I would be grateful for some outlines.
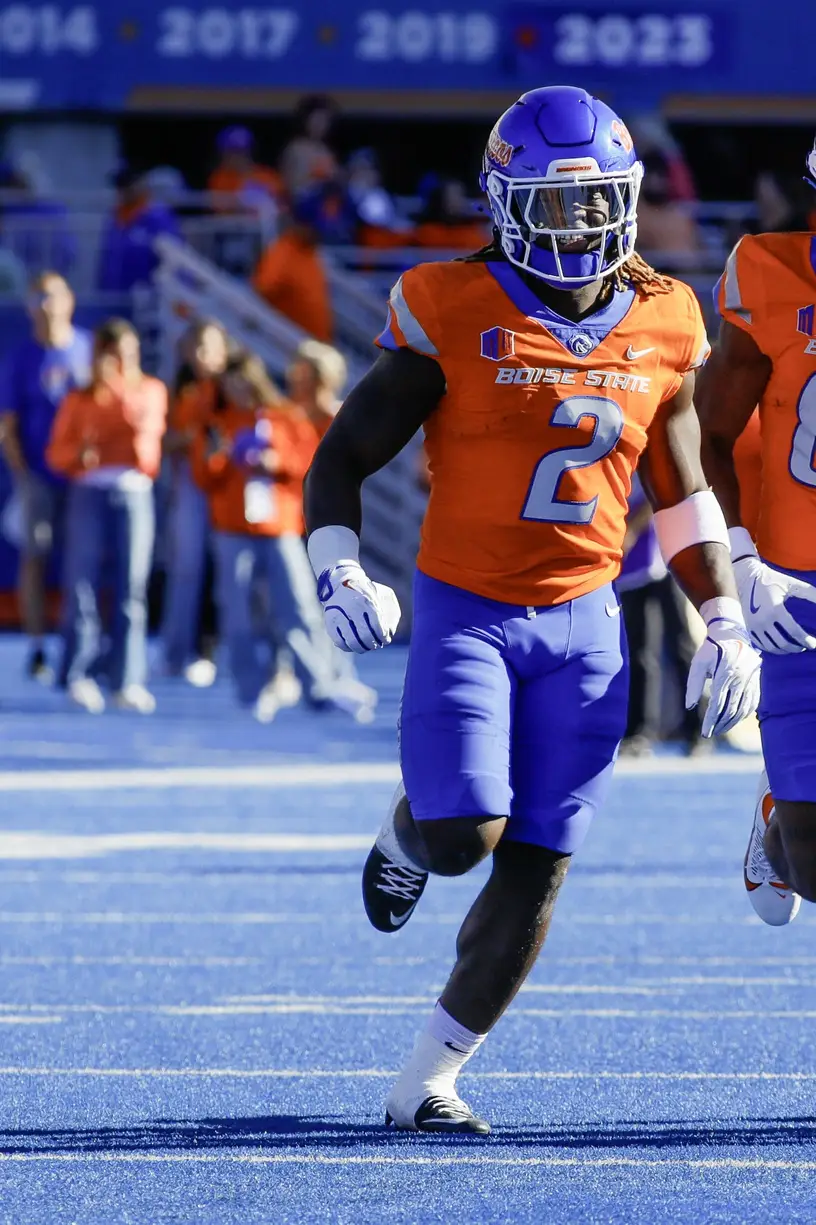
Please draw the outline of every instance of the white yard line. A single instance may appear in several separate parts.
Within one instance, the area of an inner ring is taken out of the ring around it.
[[[224,766],[16,771],[0,772],[0,792],[91,791],[122,789],[210,788],[216,787],[233,788],[237,786],[246,788],[325,787],[348,784],[392,784],[399,780],[399,769],[396,763],[330,763],[316,761],[300,764],[264,766]]]
[[[365,1017],[410,1015],[426,1011],[434,1000],[431,995],[399,997],[342,997],[308,998],[285,996],[265,1002],[236,1002],[189,1004],[156,1003],[114,1004],[95,1002],[43,1004],[0,1003],[0,1024],[7,1016],[62,1019],[74,1015],[117,1016],[154,1016],[179,1019],[194,1018],[220,1019],[239,1017],[322,1016],[356,1016]],[[792,1022],[816,1019],[816,1009],[789,1008],[772,1010],[759,1008],[710,1009],[624,1007],[577,1008],[568,1006],[557,1008],[532,1007],[517,1003],[511,1014],[513,1018],[528,1017],[556,1021],[579,1018],[593,1020],[622,1019],[640,1023],[656,1020],[693,1021],[758,1020]]]
[[[0,1077],[49,1077],[117,1079],[163,1079],[308,1080],[340,1080],[395,1079],[399,1074],[398,1069],[319,1069],[200,1067],[150,1067],[146,1068],[20,1066],[0,1066]],[[816,1072],[764,1071],[675,1071],[603,1070],[595,1071],[573,1070],[473,1071],[468,1070],[463,1073],[464,1080],[513,1081],[621,1081],[770,1083],[775,1082],[816,1083]]]
[[[722,1170],[795,1171],[816,1171],[816,1160],[787,1160],[756,1157],[746,1158],[700,1158],[680,1157],[659,1159],[621,1156],[587,1157],[506,1157],[485,1153],[480,1145],[481,1152],[449,1154],[436,1152],[433,1156],[421,1156],[408,1153],[343,1155],[337,1156],[315,1153],[237,1153],[230,1151],[210,1153],[105,1152],[101,1153],[50,1152],[0,1153],[0,1162],[47,1162],[85,1164],[97,1162],[135,1164],[219,1164],[345,1166],[409,1166],[413,1167],[472,1166],[557,1168],[561,1167],[580,1168],[618,1167]],[[319,1137],[324,1143],[331,1133],[320,1132]]]
[[[0,830],[0,860],[45,860],[84,859],[125,852],[164,851],[216,851],[220,852],[280,854],[291,853],[360,852],[370,849],[372,835],[263,833],[152,830],[123,833],[89,834],[66,834],[61,832]],[[173,874],[166,874],[166,879],[173,879]]]
[[[325,787],[347,784],[392,784],[399,780],[399,767],[393,762],[330,763],[311,761],[291,765],[249,766],[207,766],[189,767],[8,771],[0,772],[0,792],[95,791],[114,789],[142,789],[240,787],[250,788]],[[734,753],[694,759],[679,757],[655,757],[650,759],[621,761],[616,768],[617,775],[636,777],[754,775],[762,768],[760,755]]]

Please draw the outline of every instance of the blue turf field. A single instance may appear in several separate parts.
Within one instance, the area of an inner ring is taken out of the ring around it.
[[[204,694],[159,683],[159,713],[151,720],[113,714],[100,720],[66,710],[62,700],[20,680],[20,644],[0,640],[2,765],[0,776],[0,1221],[13,1225],[75,1223],[418,1222],[681,1222],[812,1221],[816,1163],[816,956],[812,911],[781,933],[754,923],[739,878],[757,763],[728,755],[687,768],[624,770],[565,887],[547,950],[522,995],[462,1078],[463,1092],[496,1126],[489,1142],[450,1142],[385,1133],[381,1100],[449,969],[457,926],[482,877],[432,882],[414,920],[396,937],[370,931],[359,903],[359,867],[394,785],[394,720],[403,656],[397,649],[363,663],[383,694],[381,717],[370,729],[290,711],[265,729],[234,709],[226,685]]]

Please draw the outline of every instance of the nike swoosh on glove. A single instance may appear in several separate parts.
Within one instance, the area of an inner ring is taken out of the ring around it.
[[[756,554],[744,556],[732,563],[741,604],[751,641],[758,650],[775,654],[795,653],[816,649],[816,638],[810,634],[796,621],[786,605],[787,600],[794,598],[816,603],[816,587],[769,567]]]
[[[324,614],[327,631],[333,643],[344,651],[361,654],[384,646],[391,641],[399,623],[401,612],[396,595],[391,588],[371,581],[358,563],[344,561],[322,572],[318,579],[317,592]]]
[[[706,681],[711,680],[709,702],[701,730],[704,738],[723,734],[755,712],[759,702],[761,659],[751,645],[744,627],[724,617],[717,617],[709,622],[705,639],[693,658],[689,673],[686,694],[686,708],[690,709],[698,704],[702,697]]]

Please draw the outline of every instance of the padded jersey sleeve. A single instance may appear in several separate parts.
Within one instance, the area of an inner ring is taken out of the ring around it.
[[[682,323],[679,330],[681,342],[678,351],[678,374],[683,375],[704,365],[711,351],[705,324],[697,297],[689,286],[682,284],[683,308],[681,312]]]
[[[380,348],[394,350],[401,348],[409,348],[422,355],[438,359],[440,354],[438,310],[431,284],[432,274],[428,271],[433,265],[419,265],[403,273],[392,289],[389,298],[388,313],[385,327],[375,341]]]
[[[765,266],[762,249],[756,236],[746,235],[737,242],[726,261],[725,268],[713,291],[715,308],[722,319],[749,333],[759,348],[764,351],[761,335],[761,323],[765,294],[763,270]]]

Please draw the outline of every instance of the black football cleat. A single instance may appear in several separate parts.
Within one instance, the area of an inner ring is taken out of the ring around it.
[[[372,926],[379,931],[387,933],[398,931],[410,918],[426,886],[429,874],[424,871],[399,865],[386,856],[375,843],[365,863],[362,878],[362,892],[365,911]]]
[[[386,1113],[385,1126],[395,1125],[404,1130],[410,1130],[430,1134],[465,1135],[488,1136],[492,1131],[487,1121],[475,1115],[466,1104],[456,1097],[451,1099],[434,1096],[430,1096],[423,1101],[416,1111],[411,1122],[398,1123],[388,1110]]]

